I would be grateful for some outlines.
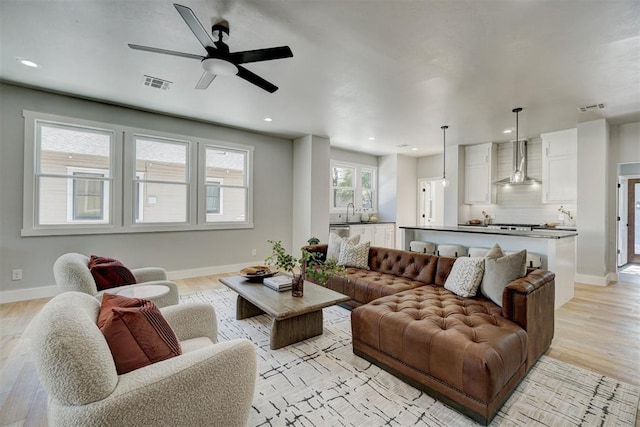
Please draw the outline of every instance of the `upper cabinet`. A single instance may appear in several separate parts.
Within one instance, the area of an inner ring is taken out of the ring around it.
[[[493,184],[497,170],[496,165],[496,146],[492,143],[487,143],[483,144],[475,145],[465,147],[465,198],[464,202],[467,204],[488,204],[495,203],[495,189]]]
[[[577,128],[542,134],[542,203],[576,203],[577,199]]]

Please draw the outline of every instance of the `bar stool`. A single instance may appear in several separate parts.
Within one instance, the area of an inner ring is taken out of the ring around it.
[[[434,255],[436,251],[436,245],[430,242],[418,241],[411,241],[409,247],[410,245],[410,251],[413,252],[422,253],[427,254]]]
[[[447,257],[458,257],[467,256],[467,248],[463,246],[459,245],[447,244],[439,244],[437,250],[437,255]]]
[[[486,254],[491,249],[487,248],[472,247],[468,249],[468,256],[471,257],[484,257]]]

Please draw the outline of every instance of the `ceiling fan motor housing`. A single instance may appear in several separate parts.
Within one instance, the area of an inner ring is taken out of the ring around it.
[[[216,21],[212,28],[212,34],[214,39],[225,41],[229,38],[230,31],[229,22],[223,19],[219,19],[221,20]]]

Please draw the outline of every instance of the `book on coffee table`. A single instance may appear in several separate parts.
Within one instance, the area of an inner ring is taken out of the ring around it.
[[[271,289],[278,291],[283,291],[291,289],[292,285],[292,277],[284,275],[278,275],[280,276],[275,276],[263,279],[263,284]]]

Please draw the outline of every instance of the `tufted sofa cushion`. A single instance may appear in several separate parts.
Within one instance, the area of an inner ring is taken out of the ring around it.
[[[407,365],[438,382],[443,382],[460,393],[482,402],[490,402],[516,374],[524,372],[527,355],[527,333],[519,326],[503,317],[500,307],[483,298],[472,299],[460,297],[441,287],[433,286],[425,286],[382,298],[352,310],[352,326],[354,349],[362,345]]]

